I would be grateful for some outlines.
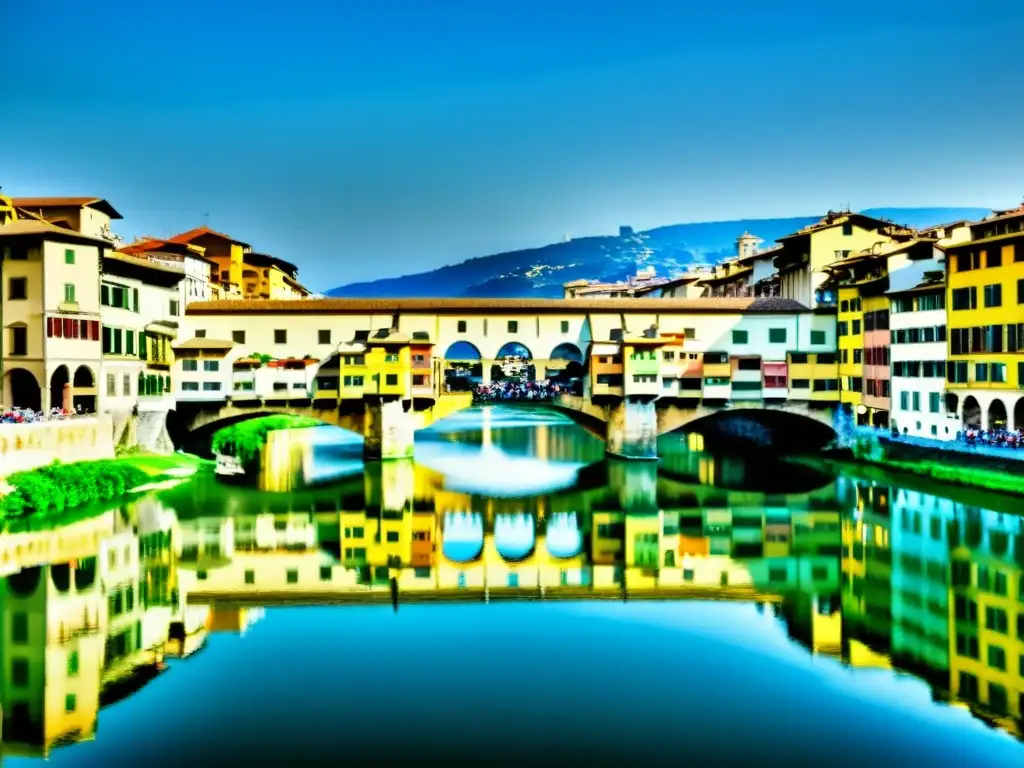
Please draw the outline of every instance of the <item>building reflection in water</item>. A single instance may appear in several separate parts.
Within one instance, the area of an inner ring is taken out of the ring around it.
[[[368,464],[364,473],[315,489],[287,494],[254,494],[235,501],[226,515],[186,514],[174,492],[162,492],[60,528],[0,536],[0,623],[3,633],[0,693],[6,751],[45,753],[56,745],[94,736],[99,708],[131,693],[158,675],[168,655],[187,656],[201,646],[208,632],[245,632],[269,605],[308,603],[491,601],[505,598],[726,599],[752,602],[810,651],[855,667],[891,667],[907,670],[929,682],[936,698],[964,706],[993,725],[1019,736],[1024,690],[1024,531],[1021,518],[922,493],[846,478],[794,494],[744,491],[742,470],[699,456],[662,463],[600,463],[586,468],[573,488],[522,498],[491,498],[447,489],[443,475],[409,461]],[[724,475],[735,490],[714,486]]]

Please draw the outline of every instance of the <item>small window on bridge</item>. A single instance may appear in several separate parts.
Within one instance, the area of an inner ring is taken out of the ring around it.
[[[245,343],[246,336],[246,332],[243,330],[236,330],[232,332],[232,340],[236,343],[241,344]]]
[[[323,329],[318,331],[318,344],[331,344],[331,331],[328,329]]]
[[[518,333],[518,321],[510,320],[507,324],[507,328],[509,333]]]

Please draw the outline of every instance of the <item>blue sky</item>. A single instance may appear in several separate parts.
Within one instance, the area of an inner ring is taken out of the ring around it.
[[[691,3],[680,0],[471,2],[459,0],[209,3],[203,0],[156,3],[49,0],[46,4],[0,2],[0,28],[37,31],[5,36],[0,53],[0,186],[13,195],[80,194],[106,197],[125,215],[121,235],[165,235],[205,223],[299,264],[304,281],[315,289],[427,269],[479,255],[582,235],[700,220],[813,214],[835,206],[1014,205],[1022,196],[1024,100],[1018,97],[1024,66],[1018,50],[1024,7],[1018,0],[820,2],[816,1]]]

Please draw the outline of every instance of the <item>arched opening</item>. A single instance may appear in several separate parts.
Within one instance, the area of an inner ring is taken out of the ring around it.
[[[584,358],[581,350],[575,344],[566,342],[558,345],[552,351],[549,364],[546,373],[549,380],[564,386],[573,387],[578,383],[580,392],[582,394],[582,378],[584,374]]]
[[[71,384],[69,371],[66,365],[60,365],[53,372],[50,378],[49,395],[49,408],[72,410],[73,405],[70,388]]]
[[[449,512],[444,515],[442,534],[442,554],[451,562],[462,563],[473,562],[481,557],[484,546],[484,527],[482,515],[478,513],[459,512],[455,513]]]
[[[446,390],[452,392],[469,391],[482,381],[482,357],[478,348],[470,342],[464,341],[456,341],[448,347],[444,355],[444,377]]]
[[[533,380],[535,376],[535,368],[531,351],[523,344],[516,342],[508,342],[499,349],[492,367],[491,374],[492,381],[500,381],[506,379],[518,379]]]
[[[584,539],[578,515],[574,512],[564,512],[549,515],[546,526],[546,542],[548,551],[551,556],[561,559],[568,559],[582,554]]]
[[[959,396],[955,393],[951,392],[947,392],[944,397],[946,413],[949,414],[956,414],[959,410]]]
[[[1024,430],[1024,397],[1022,397],[1017,400],[1014,407],[1013,428],[1019,430]],[[1024,541],[1024,535],[1020,538]]]
[[[72,383],[72,405],[75,410],[80,410],[86,413],[96,413],[96,396],[95,377],[91,369],[85,365],[81,365],[75,371]]]
[[[9,594],[13,597],[20,598],[27,598],[34,595],[43,579],[42,568],[37,566],[22,569],[22,570],[7,577],[7,586]]]
[[[5,388],[7,392],[8,403],[10,407],[35,411],[42,411],[42,396],[39,384],[36,378],[30,371],[20,368],[12,368],[6,374]]]
[[[969,395],[963,400],[962,413],[962,422],[964,427],[969,427],[979,429],[981,428],[981,409],[977,399],[973,396]]]
[[[524,560],[533,553],[536,541],[535,532],[535,522],[532,515],[525,513],[512,514],[508,513],[502,513],[495,516],[494,525],[494,541],[496,550],[503,560],[514,562]]]
[[[994,399],[989,406],[987,414],[987,429],[1005,429],[1007,426],[1007,410],[1004,403],[999,399]]]
[[[834,427],[809,415],[767,408],[726,408],[686,424],[683,429],[687,432],[696,432],[703,436],[705,450],[711,453],[755,453],[761,456],[780,456],[819,451],[836,439],[836,433]]]

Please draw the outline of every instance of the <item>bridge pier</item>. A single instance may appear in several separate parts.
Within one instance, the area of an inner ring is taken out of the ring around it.
[[[609,408],[607,418],[606,452],[612,457],[635,460],[657,460],[658,419],[654,399],[627,396]]]
[[[416,425],[411,401],[405,401],[396,396],[381,396],[372,399],[368,398],[365,404],[364,431],[364,458],[371,460],[406,459],[413,456],[414,448],[414,434]]]

